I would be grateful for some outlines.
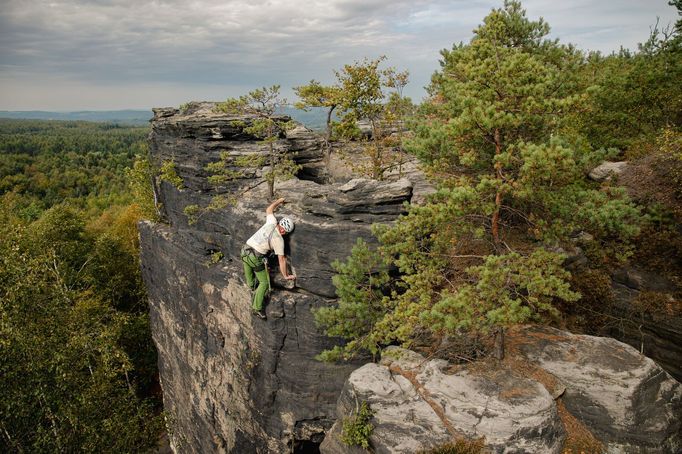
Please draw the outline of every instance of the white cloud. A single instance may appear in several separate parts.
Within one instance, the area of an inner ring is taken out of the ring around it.
[[[502,1],[486,0],[228,0],[4,0],[0,20],[0,109],[21,108],[21,96],[33,100],[36,89],[46,94],[44,108],[106,108],[113,99],[119,102],[158,104],[162,93],[174,93],[168,97],[197,96],[188,86],[208,95],[223,86],[221,98],[260,86],[278,83],[287,88],[315,78],[329,82],[333,76],[332,70],[352,61],[386,54],[390,65],[411,70],[412,78],[409,94],[418,98],[431,73],[438,67],[438,50],[471,37],[471,32],[493,6],[498,7]],[[621,44],[631,48],[648,36],[648,27],[659,14],[669,22],[675,19],[675,10],[667,5],[667,0],[616,0],[609,2],[586,0],[559,3],[547,0],[525,0],[524,4],[531,19],[543,15],[553,28],[553,35],[580,46],[608,51],[617,49]],[[88,87],[88,106],[77,101],[78,91],[68,92],[78,86]],[[96,91],[96,87],[116,91],[116,98]],[[46,96],[50,89],[63,91],[57,96]]]

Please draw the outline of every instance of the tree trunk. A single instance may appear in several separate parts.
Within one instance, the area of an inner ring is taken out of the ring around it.
[[[268,183],[269,199],[272,200],[274,199],[274,194],[275,172],[275,164],[274,147],[272,142],[269,143],[270,169],[269,174],[265,177]]]
[[[380,147],[378,136],[379,132],[375,120],[370,120],[372,127],[372,140],[374,144],[374,153],[372,157],[372,174],[373,174],[372,178],[379,181],[383,180],[383,173],[384,169],[382,167],[382,151]]]
[[[494,354],[495,358],[499,360],[503,360],[505,355],[505,350],[504,346],[505,338],[504,327],[500,327],[495,331],[494,344]]]
[[[331,144],[331,134],[332,136],[331,122],[332,114],[336,106],[332,106],[327,113],[326,125],[325,142],[326,149],[325,154],[325,164],[328,170],[330,164],[332,147]]]
[[[493,240],[496,252],[499,251],[500,240],[499,231],[499,227],[500,211],[502,203],[502,198],[503,194],[502,187],[503,179],[501,163],[497,162],[495,164],[496,177],[498,180],[499,186],[496,193],[495,200],[495,207],[491,222],[491,227]],[[495,147],[495,156],[501,155],[502,150],[502,146],[501,144],[499,131],[497,128],[494,133]]]
[[[331,140],[331,132],[332,134],[331,127],[331,120],[332,114],[336,106],[332,106],[327,112],[326,127],[325,141],[330,142]]]

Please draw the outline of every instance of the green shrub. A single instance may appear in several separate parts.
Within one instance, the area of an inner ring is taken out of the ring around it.
[[[374,429],[371,419],[374,413],[367,402],[363,401],[355,416],[344,418],[342,435],[341,439],[347,446],[360,446],[366,449],[370,448],[370,437]]]
[[[177,173],[174,160],[164,161],[160,168],[160,172],[159,176],[160,180],[167,181],[178,189],[184,189],[184,184],[182,179]]]

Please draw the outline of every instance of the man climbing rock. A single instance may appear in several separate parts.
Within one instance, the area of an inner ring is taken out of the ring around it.
[[[263,304],[266,292],[270,289],[269,275],[266,266],[268,253],[273,250],[278,258],[280,272],[285,279],[293,281],[296,277],[292,274],[288,274],[286,257],[284,253],[284,244],[283,235],[292,232],[294,228],[293,222],[290,218],[284,217],[278,222],[274,214],[275,209],[286,201],[282,197],[266,207],[266,223],[253,235],[247,241],[241,252],[241,258],[244,265],[244,269],[247,285],[255,291],[252,303],[254,314],[265,320],[266,315],[263,309]]]

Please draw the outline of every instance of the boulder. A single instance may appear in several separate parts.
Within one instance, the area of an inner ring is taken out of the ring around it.
[[[533,452],[560,453],[565,435],[553,398],[541,384],[508,371],[489,374],[481,374],[466,370],[450,373],[446,372],[447,363],[442,360],[427,360],[417,353],[396,347],[388,347],[380,364],[368,364],[353,372],[347,381],[339,400],[337,411],[339,419],[321,446],[322,454],[336,454],[354,452],[338,440],[343,418],[353,413],[359,402],[367,401],[374,412],[373,420],[374,430],[369,441],[375,453],[412,453],[435,448],[458,438],[477,439],[483,437],[488,448],[496,452]]]
[[[628,164],[628,163],[624,161],[616,162],[610,162],[606,161],[601,164],[590,171],[588,175],[590,178],[596,181],[603,181],[619,175],[624,171]]]
[[[565,386],[565,391],[561,398],[567,409],[587,427],[607,448],[609,452],[640,452],[657,453],[678,452],[682,447],[681,430],[682,400],[682,386],[657,364],[632,347],[612,338],[578,335],[547,327],[528,327],[509,335],[513,346],[512,351],[557,379]]]
[[[609,453],[672,453],[681,450],[680,419],[682,412],[682,386],[655,363],[627,345],[610,338],[575,335],[549,327],[527,326],[508,331],[507,337],[507,358],[501,363],[490,360],[486,363],[454,368],[442,359],[429,360],[414,352],[391,346],[385,351],[380,364],[366,364],[352,373],[345,384],[337,405],[337,421],[320,447],[323,454],[344,454],[357,452],[357,447],[346,446],[341,440],[343,420],[356,412],[361,402],[366,401],[374,413],[372,421],[374,429],[369,442],[376,453],[411,453],[429,450],[457,439],[482,440],[488,453],[531,452],[554,453],[564,452],[566,441],[574,435],[576,420],[594,440],[594,444]]]

